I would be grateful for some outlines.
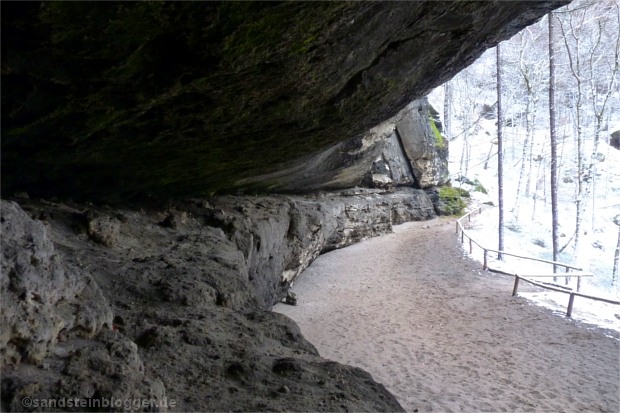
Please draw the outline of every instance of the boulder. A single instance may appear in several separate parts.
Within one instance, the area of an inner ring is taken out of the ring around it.
[[[419,99],[408,105],[403,114],[396,123],[396,132],[401,141],[405,153],[410,162],[417,185],[422,188],[427,188],[433,186],[440,186],[445,184],[449,181],[448,160],[448,145],[447,140],[441,134],[431,113],[431,107],[426,99]]]
[[[620,150],[620,130],[611,132],[609,144],[614,148]]]
[[[96,242],[111,248],[117,244],[120,231],[121,222],[117,218],[104,215],[102,216],[93,216],[88,219],[87,227],[88,233],[91,239]]]

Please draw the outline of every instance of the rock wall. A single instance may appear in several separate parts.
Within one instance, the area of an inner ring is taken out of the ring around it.
[[[614,148],[620,150],[620,130],[619,130],[612,132],[610,135],[609,144]]]
[[[422,188],[445,185],[449,180],[448,161],[448,142],[443,137],[432,115],[433,109],[426,99],[419,99],[408,105],[403,112],[407,115],[399,117],[396,123],[396,135],[400,136],[405,153],[412,167],[417,185]]]
[[[166,209],[118,210],[81,204],[20,200],[18,204],[2,201],[2,300],[0,351],[2,363],[2,411],[24,410],[23,397],[50,398],[175,400],[177,410],[401,411],[397,401],[364,371],[323,360],[291,320],[267,310],[284,296],[290,284],[319,253],[390,231],[392,224],[435,216],[428,196],[420,189],[445,184],[447,149],[424,101],[415,103],[365,135],[367,129],[397,114],[403,106],[448,79],[488,49],[568,0],[526,2],[162,2],[158,3],[10,2],[3,4],[2,95],[2,197],[24,191],[39,197],[58,197],[109,202],[202,196],[220,191],[316,193],[310,196],[232,197],[171,202]],[[323,193],[359,186],[376,188]],[[31,406],[33,410],[59,410],[55,407]],[[160,406],[133,410],[167,410]]]
[[[406,107],[395,117],[389,121],[392,131],[384,136],[384,142],[381,154],[373,163],[370,174],[365,182],[373,187],[413,186],[425,189],[434,186],[442,186],[449,182],[448,159],[448,141],[441,135],[441,124],[437,118],[438,114],[425,97],[414,101]],[[386,129],[382,124],[381,128]]]
[[[401,141],[395,130],[386,138],[382,153],[378,158],[374,160],[371,170],[366,182],[367,185],[373,187],[389,187],[405,185],[415,186],[416,182],[410,162],[403,149]]]
[[[444,185],[449,181],[448,162],[448,143],[436,125],[441,125],[431,114],[436,113],[425,97],[414,101],[395,116],[372,129],[362,136],[353,138],[304,159],[277,173],[257,176],[237,182],[240,187],[254,185],[267,188],[268,191],[301,193],[320,190],[338,190],[359,186],[375,188],[391,188],[401,186],[410,186],[421,188]]]
[[[362,370],[323,360],[291,320],[267,310],[285,296],[288,286],[320,253],[390,231],[393,224],[434,217],[433,206],[423,191],[408,188],[393,192],[359,189],[308,196],[228,197],[172,202],[167,209],[119,210],[86,205],[18,199],[19,204],[2,200],[2,300],[0,351],[2,355],[2,411],[23,411],[22,398],[136,399],[175,400],[177,411],[233,410],[238,411],[286,410],[297,411],[402,411],[394,397]]]
[[[2,374],[2,411],[32,411],[81,410],[76,406],[37,406],[38,402],[48,399],[96,398],[109,400],[150,399],[161,401],[166,397],[162,381],[146,373],[138,352],[138,346],[129,338],[113,330],[113,308],[102,292],[100,286],[80,264],[69,263],[55,247],[49,222],[33,221],[16,203],[1,201],[2,246],[1,277],[2,312],[0,316],[0,347]]]

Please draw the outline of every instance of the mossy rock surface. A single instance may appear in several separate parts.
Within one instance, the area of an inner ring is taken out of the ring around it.
[[[440,189],[440,198],[445,199],[456,199],[465,197],[466,198],[470,198],[470,193],[466,189],[455,187],[445,186]]]
[[[439,148],[446,148],[446,145],[440,131],[439,130],[432,116],[431,117],[429,113],[429,121],[431,128],[433,132],[435,143],[433,144]]]
[[[294,161],[360,134],[394,115],[407,104],[453,76],[486,50],[565,2],[445,2],[4,2],[2,6],[2,194],[26,191],[34,197],[69,196],[77,200],[116,200],[153,195],[184,196],[237,191],[241,179],[281,170]]]
[[[445,186],[440,189],[439,193],[439,197],[443,202],[444,215],[461,215],[466,207],[468,205],[464,202],[463,198],[470,198],[470,193],[464,189],[456,187]]]

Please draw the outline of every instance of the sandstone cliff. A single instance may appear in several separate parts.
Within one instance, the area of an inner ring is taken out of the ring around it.
[[[390,231],[393,224],[433,217],[437,208],[426,194],[447,183],[447,145],[423,95],[458,72],[486,50],[567,1],[522,2],[54,2],[2,2],[2,198],[2,252],[0,336],[2,371],[2,411],[58,409],[23,405],[23,397],[174,401],[179,411],[402,411],[394,397],[362,370],[323,360],[291,320],[268,311],[319,253]],[[167,407],[129,407],[134,410],[163,410]]]
[[[425,191],[414,186],[445,184],[447,147],[436,145],[442,135],[435,133],[427,100],[421,99],[360,139],[352,139],[285,174],[272,178],[272,185],[291,190],[302,182],[314,193],[303,196],[231,196],[168,201],[168,208],[118,209],[66,202],[14,198],[17,203],[2,201],[2,295],[5,308],[1,317],[0,351],[3,370],[3,410],[23,410],[24,396],[35,400],[73,398],[88,400],[174,400],[177,409],[188,411],[238,410],[243,411],[272,410],[318,411],[322,410],[387,411],[402,410],[396,400],[364,371],[322,360],[314,347],[303,338],[293,321],[269,311],[272,305],[283,299],[295,278],[321,253],[391,231],[392,226],[406,221],[431,219],[436,209]],[[350,188],[337,192],[320,191],[339,187]]]
[[[448,160],[448,143],[441,134],[432,115],[435,111],[425,97],[414,101],[408,105],[395,116],[375,127],[363,135],[349,139],[326,150],[306,157],[288,168],[271,174],[256,176],[238,181],[236,185],[245,187],[253,185],[266,186],[269,191],[278,192],[306,192],[320,190],[333,190],[351,188],[357,186],[391,188],[402,186],[421,188],[444,185],[449,181]]]
[[[174,400],[179,411],[251,411],[274,410],[297,411],[402,411],[394,397],[362,370],[323,360],[290,319],[267,310],[284,296],[292,280],[323,251],[343,247],[367,237],[389,232],[394,224],[433,217],[433,207],[423,190],[408,189],[387,194],[362,189],[337,193],[323,193],[308,197],[229,197],[173,203],[167,210],[134,211],[20,199],[20,205],[2,200],[2,299],[0,350],[2,357],[2,411],[21,411],[23,398],[137,399]]]

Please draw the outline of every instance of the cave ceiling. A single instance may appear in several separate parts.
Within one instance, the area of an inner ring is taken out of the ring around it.
[[[413,99],[421,97],[474,61],[481,53],[568,1],[257,2],[2,2],[2,195],[26,190],[31,196],[114,201],[148,196],[165,197],[196,196],[238,191],[267,191],[258,184],[243,189],[238,183],[252,176],[273,172],[346,139],[356,136],[394,115]]]

